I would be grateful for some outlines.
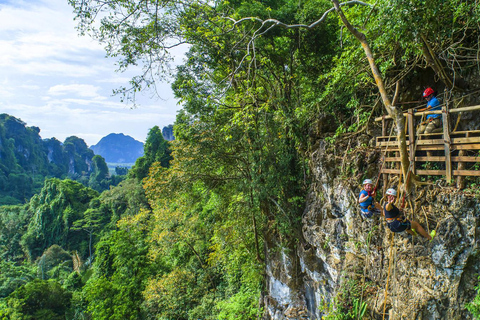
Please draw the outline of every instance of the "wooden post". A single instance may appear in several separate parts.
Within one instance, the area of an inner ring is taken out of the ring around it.
[[[385,117],[382,117],[382,136],[386,136],[387,132],[386,126],[386,122]]]
[[[387,135],[387,122],[384,115],[382,118],[382,136],[386,137],[385,136]],[[383,184],[383,189],[382,196],[386,193],[388,174],[384,174],[386,173],[382,174]],[[385,163],[383,164],[383,168],[386,168]],[[385,151],[384,156],[387,156],[387,152],[386,153]],[[386,147],[388,151],[388,146],[386,146]],[[385,159],[382,160],[385,161]]]
[[[410,165],[412,173],[413,174],[415,174],[415,137],[414,118],[413,116],[414,110],[409,108],[407,116],[407,120],[409,139],[409,145],[410,161]]]
[[[445,159],[445,163],[446,177],[447,183],[451,183],[452,181],[452,171],[451,158],[451,154],[450,143],[451,145],[449,130],[449,120],[448,107],[446,104],[442,109],[443,131],[444,141]]]
[[[460,190],[465,188],[465,181],[464,177],[459,175],[456,180],[456,188]],[[466,163],[461,161],[459,161],[457,166],[458,170],[464,170],[466,167]],[[465,155],[466,155],[466,151],[464,150],[459,150],[458,156],[461,157]]]

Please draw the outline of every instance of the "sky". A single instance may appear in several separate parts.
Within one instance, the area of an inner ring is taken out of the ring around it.
[[[139,106],[135,108],[128,104],[120,101],[120,96],[113,96],[113,90],[127,85],[136,70],[131,70],[126,73],[116,73],[115,59],[106,59],[103,47],[91,38],[79,36],[75,26],[74,16],[67,0],[0,0],[0,113],[6,113],[22,120],[29,126],[39,127],[41,137],[45,139],[54,137],[63,142],[68,136],[76,136],[85,140],[88,146],[94,145],[103,137],[111,133],[123,133],[144,142],[150,128],[157,125],[161,128],[174,123],[176,113],[181,107],[174,98],[169,82],[160,84],[160,97],[156,97],[151,92],[141,95],[138,99]],[[181,62],[183,55],[179,52],[176,61]]]

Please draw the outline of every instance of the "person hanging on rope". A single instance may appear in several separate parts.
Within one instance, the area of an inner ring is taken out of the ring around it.
[[[386,202],[384,206],[384,214],[387,221],[387,227],[393,232],[401,232],[405,231],[412,235],[416,235],[415,232],[419,233],[421,235],[427,239],[432,241],[436,233],[433,229],[429,235],[422,226],[418,222],[414,221],[410,221],[404,217],[401,211],[394,204],[396,199],[397,193],[395,189],[390,188],[386,192]]]
[[[417,130],[417,134],[421,134],[426,133],[424,134],[432,133],[433,131],[442,127],[442,122],[440,114],[430,114],[426,116],[426,121],[421,122]],[[436,97],[433,89],[429,87],[423,92],[423,96],[427,101],[427,107],[420,109],[415,109],[415,112],[432,111],[437,111],[441,110],[440,102]]]
[[[366,218],[371,218],[375,214],[379,215],[383,209],[379,203],[376,203],[374,198],[376,194],[376,188],[373,187],[373,183],[371,179],[365,179],[363,182],[363,189],[360,193],[358,203],[359,201],[362,216]]]

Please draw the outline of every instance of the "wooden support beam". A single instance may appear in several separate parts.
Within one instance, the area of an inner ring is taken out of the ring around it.
[[[400,174],[402,173],[400,169],[382,169],[382,173],[389,174]]]
[[[480,150],[480,144],[463,144],[461,145],[453,145],[452,147],[452,151],[457,150]]]
[[[454,144],[474,143],[480,143],[480,137],[466,137],[464,138],[451,138],[451,143]]]
[[[416,161],[421,162],[445,162],[445,157],[443,156],[429,156],[431,157],[425,156],[418,156],[420,157],[415,157]]]
[[[450,113],[456,113],[460,112],[473,111],[480,110],[480,105],[474,105],[476,106],[471,106],[467,107],[457,108],[449,110]],[[423,116],[423,114],[439,114],[442,112],[440,111],[426,111],[424,112],[417,112],[413,115],[416,116]],[[379,117],[375,118],[375,121],[380,121],[383,119],[391,119],[391,117],[389,116],[385,116],[383,117]]]
[[[445,176],[445,170],[417,170],[416,175],[420,176],[424,176],[428,175],[433,176]],[[453,170],[453,176],[480,176],[480,170]],[[401,174],[401,170],[399,169],[384,169],[383,168],[382,173],[389,174]]]
[[[462,145],[451,145],[451,151],[460,150],[480,150],[480,144],[466,144]],[[416,151],[428,151],[443,150],[444,148],[443,144],[441,145],[419,145],[416,147]],[[389,147],[387,151],[398,151],[398,148],[393,147]]]
[[[453,175],[456,176],[480,176],[480,170],[453,170]]]
[[[451,155],[451,151],[450,144],[451,144],[449,131],[450,132],[448,108],[448,102],[447,105],[442,108],[443,131],[444,139],[445,164],[446,177],[447,183],[451,183],[452,179],[452,172]]]
[[[417,175],[445,175],[445,170],[417,170]]]
[[[460,190],[464,188],[465,186],[465,180],[463,176],[457,175],[456,187]],[[466,168],[466,164],[465,161],[458,163],[457,168],[459,170],[463,170]],[[456,158],[468,158],[463,155],[467,154],[465,150],[461,150],[457,153],[460,155]],[[478,158],[476,157],[467,157],[470,158]]]
[[[417,140],[417,145],[442,145],[444,144],[444,140],[442,139],[429,139],[427,140]]]

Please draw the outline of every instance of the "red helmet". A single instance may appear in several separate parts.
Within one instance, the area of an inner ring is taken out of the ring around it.
[[[432,88],[428,87],[428,89],[427,87],[423,93],[423,97],[425,98],[433,94],[434,92],[434,90]]]

